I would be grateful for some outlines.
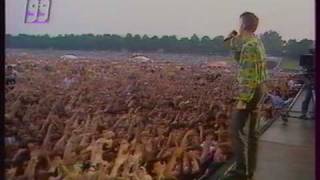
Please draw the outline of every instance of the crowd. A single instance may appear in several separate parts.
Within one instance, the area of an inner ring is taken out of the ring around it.
[[[16,64],[15,84],[6,86],[5,102],[6,177],[10,179],[94,179],[102,180],[117,179],[147,180],[178,179],[189,180],[204,179],[215,172],[233,155],[228,130],[231,113],[235,103],[234,97],[237,92],[237,84],[233,65],[229,69],[164,62],[147,62],[143,63],[128,61],[117,62],[93,60],[80,60],[74,61],[53,59],[47,60],[23,59],[7,58],[6,64]],[[271,89],[278,89],[282,93],[287,94],[288,86],[281,78],[288,78],[286,75],[269,84]],[[12,74],[11,70],[6,76]]]

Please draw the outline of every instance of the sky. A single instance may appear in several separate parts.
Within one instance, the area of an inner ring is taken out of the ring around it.
[[[13,34],[48,34],[54,36],[60,34],[81,34],[85,33],[102,34],[115,34],[124,35],[128,33],[136,34],[159,35],[176,35],[179,37],[189,37],[193,34],[200,36],[208,35],[210,37],[214,37],[218,35],[222,35],[226,36],[233,29],[237,30],[239,25],[239,15],[245,11],[250,11],[255,13],[260,19],[260,25],[257,31],[258,34],[270,30],[276,30],[285,40],[294,39],[300,40],[304,38],[315,39],[315,0],[52,0],[52,6],[50,20],[48,24],[26,24],[24,23],[27,0],[6,0],[6,33]]]

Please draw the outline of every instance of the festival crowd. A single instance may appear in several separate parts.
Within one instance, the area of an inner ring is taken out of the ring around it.
[[[6,84],[5,104],[6,179],[36,179],[40,180],[51,179],[88,179],[107,180],[111,179],[150,180],[179,179],[183,180],[204,179],[217,172],[232,156],[232,150],[228,129],[232,111],[236,102],[233,98],[237,92],[237,82],[235,76],[235,67],[231,65],[223,68],[167,62],[137,62],[125,61],[119,62],[92,60],[62,60],[56,59],[44,60],[7,58],[6,63],[11,66],[5,76],[11,81]],[[279,96],[285,101],[294,96],[287,83],[290,77],[286,74],[269,81],[270,97]],[[265,101],[261,116],[266,120],[272,118],[273,101]]]

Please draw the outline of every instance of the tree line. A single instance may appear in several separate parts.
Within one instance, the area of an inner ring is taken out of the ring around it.
[[[163,37],[143,35],[144,36],[128,34],[123,36],[112,34],[106,34],[100,35],[88,34],[76,35],[72,34],[60,35],[52,37],[48,35],[30,35],[24,34],[14,35],[6,34],[6,48],[20,48],[43,49],[77,50],[126,50],[135,52],[140,51],[150,52],[151,51],[160,51],[176,53],[191,53],[217,55],[227,55],[231,52],[223,46],[224,36],[218,36],[211,38],[208,36],[199,37],[198,35],[194,34],[190,37],[179,38],[174,35],[169,36],[165,35]],[[279,33],[275,31],[267,31],[259,36],[263,42],[268,55],[275,56],[285,56],[295,58],[302,54],[307,53],[309,49],[313,47],[314,42],[311,40],[305,39],[298,41],[294,39],[291,39],[287,41],[283,40]]]

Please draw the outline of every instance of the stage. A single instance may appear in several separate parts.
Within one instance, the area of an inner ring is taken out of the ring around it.
[[[280,120],[276,121],[260,138],[258,150],[258,159],[257,168],[254,180],[311,180],[315,179],[315,148],[314,125],[314,121],[296,119],[289,119],[288,126],[283,126]]]
[[[283,121],[279,118],[273,122],[267,123],[263,126],[262,134],[259,138],[258,149],[257,168],[253,180],[315,180],[315,128],[314,119],[304,120],[296,118],[289,118],[287,125],[283,125]],[[232,166],[233,162],[228,162],[223,168],[218,171],[219,172],[208,179],[212,180],[219,180]],[[299,116],[302,115],[298,113],[301,109],[301,104],[303,100],[305,92],[304,91],[295,104],[292,109],[294,112],[289,114],[293,116]],[[309,107],[309,111],[313,111],[314,109],[312,100]]]
[[[254,180],[311,180],[315,179],[315,128],[314,119],[310,120],[305,120],[294,118],[290,118],[286,126],[283,125],[281,120],[275,121],[262,135],[259,140],[258,155],[257,168]],[[297,102],[293,108],[294,111],[300,111],[302,102],[304,97],[304,91],[302,95],[297,101]],[[314,111],[313,103],[310,102],[309,110]],[[294,116],[298,116],[301,114],[295,113],[290,113]]]

